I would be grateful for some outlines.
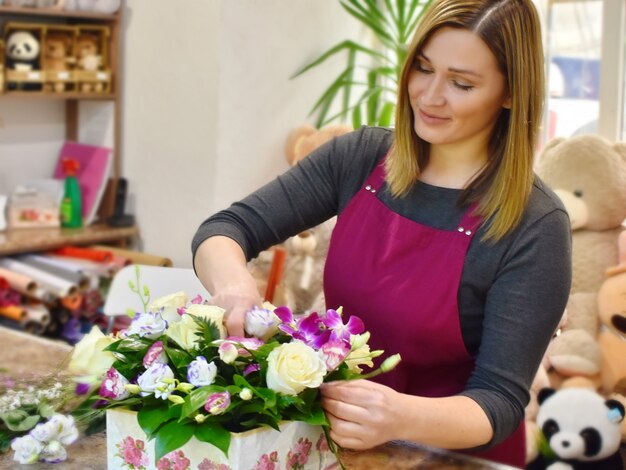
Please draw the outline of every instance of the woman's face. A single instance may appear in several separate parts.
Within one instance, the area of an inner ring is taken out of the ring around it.
[[[499,70],[496,59],[485,43],[474,33],[468,30],[446,27],[435,32],[415,58],[415,62],[408,81],[408,93],[414,117],[414,129],[418,136],[433,146],[446,145],[484,152],[501,109],[510,106],[504,75]]]

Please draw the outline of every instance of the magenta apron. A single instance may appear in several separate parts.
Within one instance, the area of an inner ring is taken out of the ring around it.
[[[328,309],[343,306],[347,315],[354,314],[363,319],[367,330],[372,333],[370,343],[372,349],[385,349],[385,356],[400,352],[403,361],[392,372],[378,376],[375,380],[400,392],[421,396],[438,397],[454,395],[462,391],[474,367],[474,360],[466,350],[461,332],[457,298],[464,262],[469,245],[480,220],[466,212],[456,231],[446,231],[424,226],[389,210],[376,196],[384,181],[384,168],[380,163],[338,218],[331,239],[324,275],[324,288]],[[473,455],[519,467],[525,466],[525,431],[522,423],[513,435],[493,448]]]

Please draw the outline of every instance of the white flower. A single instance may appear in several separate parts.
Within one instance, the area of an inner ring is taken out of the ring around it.
[[[197,387],[211,385],[214,381],[217,374],[217,366],[212,362],[207,364],[206,358],[202,356],[199,356],[190,363],[187,369],[187,378],[188,382]]]
[[[248,388],[243,388],[239,394],[239,396],[242,400],[246,401],[252,399],[253,395],[252,391]]]
[[[74,442],[78,437],[78,432],[75,426],[73,417],[59,414],[54,414],[47,422],[38,424],[30,433],[34,438],[42,442],[47,442],[58,441],[64,445],[68,445]]]
[[[199,328],[193,318],[188,315],[183,315],[180,321],[171,325],[166,331],[166,335],[176,342],[182,348],[189,351],[196,347],[196,342],[199,338],[196,334]]]
[[[180,321],[181,316],[178,312],[178,310],[185,307],[187,301],[187,297],[183,291],[178,291],[178,292],[165,296],[159,298],[155,300],[148,306],[148,311],[155,312],[162,310],[162,317],[170,324]]]
[[[227,364],[231,364],[237,359],[238,355],[238,348],[231,342],[226,341],[221,344],[218,348],[218,352],[221,360]]]
[[[272,336],[278,331],[278,324],[280,323],[280,319],[271,311],[267,309],[255,307],[246,313],[244,321],[244,328],[247,334],[261,339],[265,341]]]
[[[29,464],[36,463],[39,459],[39,455],[43,448],[43,444],[36,439],[29,435],[17,438],[12,441],[11,446],[15,453],[13,459],[21,464]]]
[[[220,338],[225,338],[227,335],[226,329],[223,323],[224,319],[225,310],[219,307],[199,304],[193,304],[186,308],[186,313],[212,321],[219,330]]]
[[[90,332],[81,339],[75,346],[67,369],[74,375],[79,376],[83,376],[78,380],[83,383],[93,384],[99,381],[116,360],[112,352],[102,350],[116,340],[110,336],[105,336],[97,326],[93,326]]]
[[[152,339],[156,339],[164,333],[168,327],[168,323],[162,316],[161,312],[157,311],[157,312],[140,313],[136,315],[132,321],[130,326],[127,331],[127,335],[136,334],[140,336]]]
[[[146,396],[152,393],[154,393],[156,397],[166,399],[170,392],[174,389],[175,385],[173,380],[172,383],[168,383],[164,382],[164,379],[170,379],[174,379],[174,374],[170,367],[163,363],[155,362],[142,374],[138,378],[137,383],[141,390],[141,396]]]
[[[268,357],[267,384],[270,389],[286,395],[296,395],[306,388],[316,388],[321,384],[327,371],[324,362],[314,349],[299,341],[285,343],[272,350]]]
[[[67,456],[66,450],[63,446],[59,441],[51,441],[45,446],[40,455],[40,459],[46,462],[53,463],[57,463],[66,460]]]

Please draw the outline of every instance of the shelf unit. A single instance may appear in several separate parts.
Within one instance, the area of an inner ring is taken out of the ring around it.
[[[116,184],[121,175],[122,109],[121,93],[122,73],[121,51],[123,15],[125,4],[123,0],[120,9],[112,15],[76,11],[0,6],[0,25],[2,29],[7,21],[38,22],[61,24],[84,24],[105,25],[110,28],[109,66],[112,73],[111,92],[103,93],[82,93],[75,91],[61,92],[31,91],[6,91],[0,94],[0,100],[65,100],[65,139],[74,141],[78,140],[80,118],[79,111],[79,101],[105,101],[113,103],[113,157],[112,172],[99,209],[99,217],[105,217],[112,214]],[[121,228],[114,228],[103,225],[96,225],[73,230],[61,229],[19,229],[0,232],[0,256],[33,251],[41,251],[69,244],[83,244],[105,242],[124,244],[133,237],[138,235],[137,227]]]

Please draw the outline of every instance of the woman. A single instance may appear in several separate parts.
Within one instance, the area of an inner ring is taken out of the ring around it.
[[[327,306],[360,316],[371,333],[373,347],[402,355],[401,365],[375,382],[363,380],[328,384],[322,387],[323,404],[331,425],[331,437],[344,448],[365,449],[397,438],[449,449],[461,449],[492,460],[523,467],[525,458],[523,418],[530,384],[565,306],[571,280],[569,219],[557,197],[532,173],[533,151],[539,127],[544,91],[542,51],[538,16],[531,0],[438,0],[425,13],[410,45],[400,81],[395,131],[367,127],[329,143],[276,180],[202,224],[193,242],[195,269],[217,303],[228,310],[228,330],[241,334],[243,313],[261,300],[244,263],[260,251],[338,213],[325,267],[324,284]]]

